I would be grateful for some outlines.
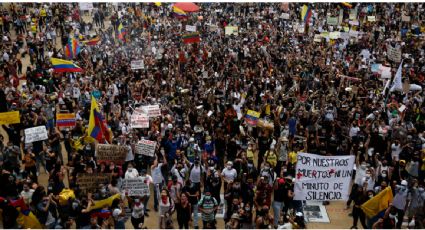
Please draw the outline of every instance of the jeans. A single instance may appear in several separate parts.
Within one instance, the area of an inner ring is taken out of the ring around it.
[[[193,212],[193,225],[194,227],[198,227],[198,204],[192,204]]]
[[[145,196],[145,198],[143,202],[144,207],[144,211],[146,214],[147,208],[147,207],[150,196]]]
[[[277,201],[273,201],[274,220],[274,225],[277,226],[279,219],[281,210],[283,209],[284,205],[284,203],[282,202]]]
[[[159,201],[158,200],[159,193],[161,188],[162,188],[163,184],[164,183],[158,183],[160,184],[155,184],[154,189],[154,209],[157,210],[158,210]]]

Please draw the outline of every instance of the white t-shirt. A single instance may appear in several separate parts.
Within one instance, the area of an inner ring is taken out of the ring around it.
[[[27,193],[24,189],[20,194],[22,198],[23,198],[25,203],[28,205],[31,203],[33,192],[34,194],[34,190],[33,189],[29,189],[29,190]]]
[[[358,127],[353,127],[355,126],[351,127],[349,131],[349,135],[350,137],[357,136],[357,134],[360,130],[360,128]]]
[[[400,144],[396,145],[394,142],[391,146],[391,155],[394,160],[394,157],[397,162],[399,159],[399,155],[402,150],[401,146]]]
[[[190,172],[190,177],[189,175],[190,180],[194,183],[200,183],[201,179],[201,169],[202,167],[202,172],[205,172],[205,170],[202,166],[198,166],[194,165],[192,168],[192,170]]]
[[[139,205],[134,204],[136,205],[133,206],[133,210],[131,215],[133,216],[131,217],[138,219],[142,217],[143,215],[144,217],[144,206],[142,202],[141,201]]]
[[[134,179],[138,177],[139,175],[139,174],[137,170],[138,169],[132,168],[130,172],[130,168],[129,170],[128,168],[125,174],[125,179]]]
[[[223,175],[224,179],[226,182],[233,181],[235,180],[237,176],[237,172],[236,169],[233,168],[229,170],[229,169],[226,168],[228,167],[224,168],[222,172],[222,177]]]
[[[161,168],[163,164],[164,163],[160,163],[156,166],[158,167],[153,168],[152,173],[152,175],[153,183],[156,184],[162,183],[164,180],[161,170]]]

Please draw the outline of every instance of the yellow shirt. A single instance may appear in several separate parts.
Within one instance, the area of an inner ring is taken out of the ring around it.
[[[268,162],[271,166],[272,167],[274,168],[276,166],[277,162],[277,157],[275,153],[270,151],[267,151],[265,155],[266,162]]]
[[[247,154],[245,155],[247,155],[247,159],[250,160],[252,160],[253,162],[254,158],[254,152],[251,150],[247,150]]]
[[[288,158],[289,156],[289,162],[292,164],[296,164],[297,160],[297,152],[292,151],[290,152]]]
[[[43,9],[41,9],[40,14],[41,17],[46,17],[47,15],[46,11],[43,7]]]

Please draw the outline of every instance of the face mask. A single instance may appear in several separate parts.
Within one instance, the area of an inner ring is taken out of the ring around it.
[[[369,194],[369,198],[372,198],[373,197],[372,193],[370,196]]]
[[[382,177],[385,178],[387,177],[387,174],[382,174]]]
[[[214,167],[209,167],[209,170],[212,171],[214,170]]]
[[[266,170],[269,170],[271,168],[267,166],[263,168]]]
[[[418,190],[419,192],[423,192],[424,190],[424,188],[423,187],[419,187]]]
[[[75,209],[77,209],[79,205],[77,202],[73,202],[72,204],[72,208]]]
[[[361,165],[361,169],[365,170],[366,169],[366,165]]]
[[[205,143],[210,144],[211,144],[211,141],[208,141]]]
[[[247,211],[250,211],[250,208],[249,207],[245,207],[246,212]]]
[[[283,169],[283,172],[286,173],[287,171],[287,169]]]
[[[252,165],[254,164],[248,163],[248,167],[250,167],[250,168],[254,166]]]
[[[227,166],[227,169],[230,170],[232,169],[232,166]]]
[[[106,193],[106,189],[101,189],[101,193]]]
[[[366,178],[368,179],[372,176],[370,174],[366,174]]]
[[[391,219],[395,219],[396,217],[396,215],[389,214],[389,216]]]

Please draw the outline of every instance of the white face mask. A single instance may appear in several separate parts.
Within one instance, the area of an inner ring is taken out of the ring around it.
[[[232,166],[227,166],[227,169],[230,170],[232,169]]]
[[[271,168],[269,166],[265,166],[264,168],[265,170],[269,170]]]
[[[385,178],[387,177],[387,174],[382,174],[382,177]]]
[[[424,188],[423,187],[419,187],[418,190],[419,192],[423,192],[424,190]]]
[[[214,167],[209,167],[209,170],[213,171],[214,169]]]

